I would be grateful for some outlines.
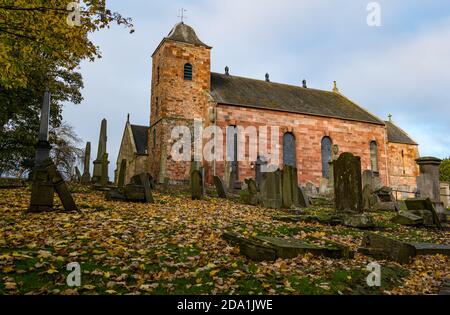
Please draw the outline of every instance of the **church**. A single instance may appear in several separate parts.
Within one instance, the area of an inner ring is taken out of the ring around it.
[[[241,141],[247,137],[236,137],[239,128],[277,126],[277,134],[271,136],[278,139],[279,168],[289,164],[297,168],[300,185],[310,182],[318,186],[322,179],[329,177],[329,162],[333,157],[348,151],[361,158],[362,170],[370,170],[379,177],[382,184],[403,191],[415,191],[419,171],[415,161],[419,157],[418,144],[404,131],[392,122],[391,118],[387,121],[382,120],[341,94],[335,82],[331,91],[309,88],[305,81],[298,86],[272,82],[268,73],[263,81],[232,75],[227,67],[223,73],[211,73],[211,47],[200,40],[193,28],[182,22],[177,24],[161,42],[152,55],[151,110],[149,127],[132,125],[128,120],[125,129],[117,164],[117,173],[123,160],[127,161],[126,182],[134,175],[144,172],[150,173],[159,183],[168,182],[175,185],[188,183],[192,161],[175,161],[171,155],[173,143],[172,130],[177,126],[183,125],[194,131],[194,120],[201,120],[204,128],[212,126],[220,128],[225,136],[222,142],[224,152],[244,150],[244,156],[249,157],[248,146]],[[206,182],[213,183],[213,176],[220,176],[227,184],[232,177],[236,188],[247,178],[258,176],[257,171],[265,157],[261,156],[254,160],[239,161],[234,153],[231,159],[208,161],[199,161],[205,172]]]

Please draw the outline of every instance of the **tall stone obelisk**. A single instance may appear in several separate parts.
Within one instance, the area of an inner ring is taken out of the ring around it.
[[[40,128],[38,136],[38,140],[35,158],[35,162],[32,179],[32,188],[29,212],[40,212],[53,210],[53,206],[54,202],[53,198],[54,194],[54,188],[52,180],[47,168],[52,162],[50,159],[50,151],[51,147],[48,140],[49,140],[48,134],[49,128],[50,104],[51,97],[48,88],[47,88],[44,94],[44,99],[41,111],[40,124]]]
[[[106,153],[107,147],[107,120],[103,118],[101,125],[98,147],[97,156],[96,160],[94,162],[94,166],[92,182],[94,183],[98,183],[101,181],[102,175],[102,165],[104,157],[104,156],[107,152]]]
[[[40,131],[39,129],[37,148],[35,158],[35,167],[42,165],[44,161],[50,157],[50,151],[51,147],[49,141],[49,126],[50,106],[51,96],[47,87],[44,96],[43,105],[41,110],[40,125]]]
[[[86,184],[90,183],[91,179],[90,170],[90,165],[91,147],[91,143],[89,142],[87,142],[85,150],[84,159],[84,169],[83,174],[81,180],[82,184]]]

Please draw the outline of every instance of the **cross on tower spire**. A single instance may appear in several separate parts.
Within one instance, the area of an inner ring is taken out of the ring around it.
[[[181,20],[182,23],[185,21],[183,20],[188,18],[185,16],[185,12],[187,12],[187,10],[183,8],[180,9],[181,14],[178,16]]]

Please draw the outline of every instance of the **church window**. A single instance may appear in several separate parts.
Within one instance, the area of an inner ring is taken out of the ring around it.
[[[372,141],[370,144],[370,154],[371,166],[371,170],[376,173],[380,172],[379,171],[378,166],[378,146],[376,141]]]
[[[329,162],[331,161],[332,145],[332,141],[330,137],[325,137],[322,139],[321,146],[322,167],[322,176],[325,178],[329,178]]]
[[[296,143],[295,136],[291,133],[285,133],[283,137],[283,161],[284,165],[291,166],[295,168],[297,167],[296,164]]]
[[[153,133],[153,147],[156,148],[156,135],[157,137],[156,132],[156,128],[154,128]]]
[[[191,64],[190,63],[186,63],[184,66],[184,80],[191,81],[192,81],[193,75],[193,68]]]
[[[159,109],[159,99],[160,98],[156,97],[155,102],[155,116],[158,117]]]

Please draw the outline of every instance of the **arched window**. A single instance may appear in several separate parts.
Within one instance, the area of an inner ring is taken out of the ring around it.
[[[295,168],[297,167],[296,162],[296,143],[295,136],[291,133],[285,133],[283,137],[283,161],[284,165],[291,166]]]
[[[379,171],[378,166],[378,146],[376,141],[372,141],[370,144],[370,154],[371,166],[371,170],[376,173],[380,172]]]
[[[184,66],[184,80],[192,81],[193,75],[193,68],[191,64],[190,63],[186,63]]]
[[[322,176],[325,178],[329,178],[329,162],[331,161],[332,151],[332,141],[330,137],[325,137],[322,139],[321,146],[322,167]]]

